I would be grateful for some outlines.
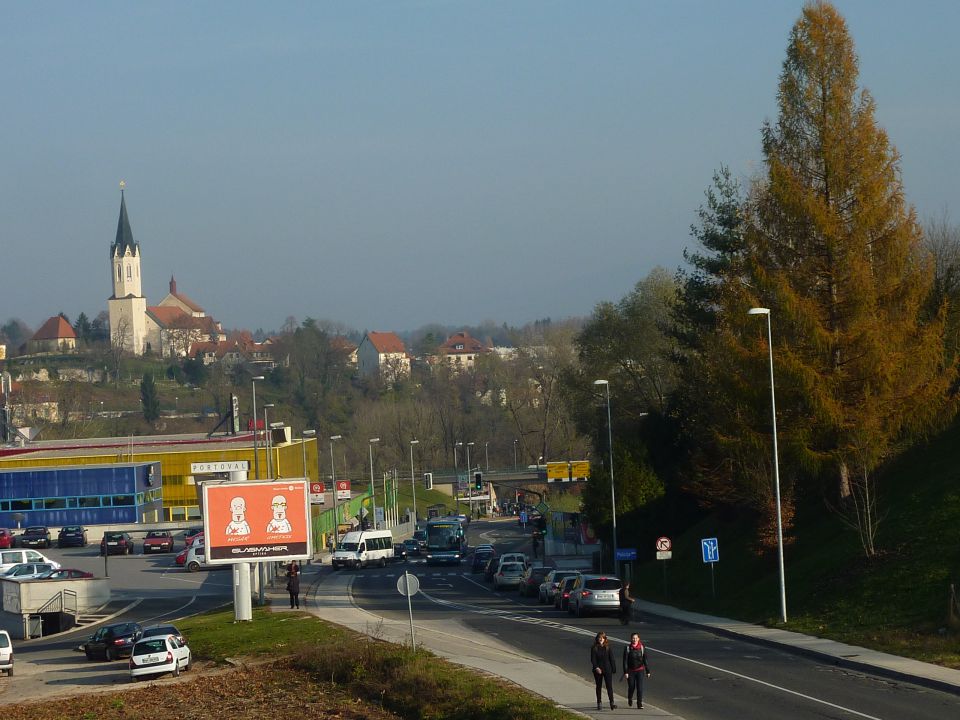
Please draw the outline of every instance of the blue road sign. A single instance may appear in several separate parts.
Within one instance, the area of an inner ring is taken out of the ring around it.
[[[616,554],[616,560],[621,561],[635,561],[637,558],[637,548],[618,548]]]
[[[701,540],[703,559],[703,563],[714,563],[719,561],[719,548],[717,538],[707,538]]]
[[[525,511],[520,513],[519,519],[520,523],[525,525],[528,521],[528,516],[526,512]]]

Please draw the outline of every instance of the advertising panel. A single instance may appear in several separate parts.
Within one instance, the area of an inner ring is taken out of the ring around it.
[[[203,484],[203,521],[208,564],[226,564],[244,561],[308,559],[311,555],[310,532],[309,485],[305,479],[254,481],[211,481]]]

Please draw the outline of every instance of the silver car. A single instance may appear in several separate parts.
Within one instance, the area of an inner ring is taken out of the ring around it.
[[[4,579],[20,580],[35,579],[48,572],[57,569],[50,563],[22,563],[13,566],[6,571],[0,576]]]
[[[618,577],[597,575],[580,575],[571,588],[568,605],[568,612],[579,617],[596,612],[619,613],[620,609],[620,590],[622,586],[622,582]]]
[[[506,562],[501,564],[499,569],[494,575],[494,586],[496,590],[505,587],[511,587],[515,588],[519,587],[521,581],[525,570],[524,564],[517,562]]]

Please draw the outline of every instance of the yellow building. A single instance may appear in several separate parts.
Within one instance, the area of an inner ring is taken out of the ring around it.
[[[0,469],[156,462],[160,463],[162,481],[163,515],[157,521],[189,521],[201,519],[194,476],[190,473],[192,463],[235,461],[248,461],[250,465],[249,479],[256,479],[255,467],[259,467],[259,478],[268,479],[268,455],[261,436],[254,456],[252,432],[235,436],[225,436],[209,438],[205,435],[181,435],[32,442],[25,447],[12,450],[0,450]],[[318,479],[317,438],[307,438],[303,441],[281,442],[271,448],[269,460],[274,478],[299,478]]]

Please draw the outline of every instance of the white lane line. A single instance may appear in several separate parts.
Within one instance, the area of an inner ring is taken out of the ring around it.
[[[822,705],[868,720],[882,720],[880,718],[781,686],[737,672],[647,645],[649,649],[667,656],[750,682]],[[485,615],[492,615],[511,621],[545,626],[580,635],[593,636],[595,631],[516,614],[501,610],[457,603],[436,598],[421,590],[420,594],[435,604]],[[613,638],[613,642],[626,646],[627,642],[618,638]]]
[[[196,596],[180,607],[170,611],[165,612],[151,618],[146,619],[139,621],[143,624],[144,623],[150,622],[159,618],[165,617],[179,612],[185,608],[188,607],[197,600]]]

